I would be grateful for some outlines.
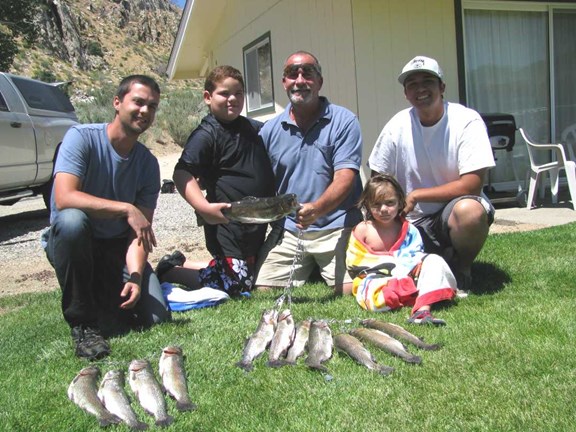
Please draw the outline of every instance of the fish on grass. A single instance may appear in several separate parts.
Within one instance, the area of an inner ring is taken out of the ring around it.
[[[270,367],[282,367],[285,363],[284,358],[294,339],[295,324],[290,309],[285,309],[279,314],[276,327],[269,349],[269,360],[266,364]]]
[[[426,343],[420,338],[411,333],[399,325],[394,324],[375,319],[366,319],[361,321],[361,324],[365,327],[372,328],[383,332],[397,339],[411,344],[421,349],[433,351],[441,348],[441,344],[430,344]]]
[[[241,360],[235,364],[249,373],[253,369],[253,361],[261,355],[268,347],[271,342],[275,332],[277,313],[274,309],[264,310],[256,330],[248,339],[245,344]]]
[[[383,375],[388,375],[394,371],[394,368],[387,366],[378,364],[373,356],[368,349],[366,349],[362,343],[356,338],[350,334],[342,333],[334,337],[334,343],[337,349],[345,353],[357,362],[369,369],[377,372]]]
[[[229,208],[222,209],[222,213],[227,219],[241,223],[256,224],[269,223],[280,219],[297,210],[300,206],[295,194],[284,194],[279,196],[263,198],[247,197],[239,201],[233,202]]]
[[[295,331],[295,336],[292,345],[289,349],[286,356],[286,363],[292,365],[296,364],[297,359],[304,354],[308,345],[309,334],[310,328],[311,320],[305,320],[299,323]]]
[[[349,333],[361,341],[370,343],[379,348],[399,358],[408,363],[415,364],[421,364],[421,357],[411,354],[402,343],[385,333],[379,330],[368,328],[357,328],[351,330]]]
[[[69,399],[82,409],[96,417],[101,427],[120,423],[121,419],[107,410],[98,397],[97,381],[100,375],[100,371],[98,367],[93,365],[84,368],[78,373],[69,386],[67,392]]]
[[[191,402],[188,391],[186,375],[184,365],[184,356],[181,348],[177,346],[168,346],[163,349],[159,362],[159,371],[165,391],[176,401],[176,408],[180,411],[191,411],[196,409],[196,405]]]
[[[332,357],[333,344],[332,333],[328,323],[324,320],[313,320],[310,326],[308,345],[308,355],[305,360],[305,364],[310,368],[324,372],[328,372],[328,370],[323,364]]]
[[[104,376],[100,384],[98,392],[98,396],[106,409],[118,417],[131,428],[135,430],[147,430],[148,424],[139,421],[131,405],[130,400],[125,390],[125,375],[123,371],[119,370],[109,370]]]
[[[155,418],[155,424],[159,426],[168,426],[173,422],[173,418],[167,413],[167,408],[162,389],[153,372],[150,364],[148,360],[140,359],[136,359],[131,362],[129,368],[129,383],[132,390],[136,396],[140,404],[144,410]]]

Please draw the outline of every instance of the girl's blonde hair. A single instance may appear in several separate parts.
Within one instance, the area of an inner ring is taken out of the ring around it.
[[[396,195],[399,209],[398,217],[400,217],[400,213],[406,205],[406,198],[405,193],[401,186],[395,178],[394,176],[386,174],[376,174],[367,181],[357,204],[357,207],[363,211],[366,219],[374,219],[370,209],[377,201],[378,194],[383,187],[388,186],[392,187]]]

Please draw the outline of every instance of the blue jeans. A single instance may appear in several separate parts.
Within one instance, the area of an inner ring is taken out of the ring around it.
[[[55,270],[58,281],[62,291],[62,311],[65,319],[72,328],[79,325],[100,326],[100,321],[106,313],[121,316],[127,312],[137,325],[147,326],[169,320],[172,315],[163,296],[159,281],[148,262],[142,275],[141,296],[134,309],[125,311],[117,307],[125,300],[119,295],[129,277],[125,261],[128,244],[128,238],[98,239],[93,237],[90,219],[83,211],[76,209],[66,209],[59,212],[48,232],[45,251],[48,259]]]

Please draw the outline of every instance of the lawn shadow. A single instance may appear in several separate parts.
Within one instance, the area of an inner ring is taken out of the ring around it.
[[[473,294],[480,295],[488,295],[496,293],[502,290],[505,284],[511,282],[511,278],[508,273],[492,263],[485,262],[479,261],[481,262],[475,262],[472,267],[473,285],[471,290]]]

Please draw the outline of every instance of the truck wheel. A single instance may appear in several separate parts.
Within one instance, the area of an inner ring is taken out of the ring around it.
[[[43,198],[44,203],[48,211],[49,216],[50,215],[51,207],[51,196],[53,183],[53,179],[50,180],[50,181],[42,186],[41,191]]]

